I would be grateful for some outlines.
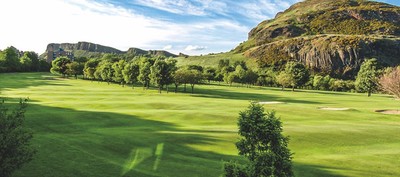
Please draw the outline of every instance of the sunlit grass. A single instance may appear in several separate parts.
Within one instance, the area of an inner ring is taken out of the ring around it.
[[[291,136],[289,146],[294,154],[295,173],[299,176],[400,176],[399,162],[400,152],[400,116],[375,113],[376,109],[398,109],[400,102],[386,95],[374,95],[369,98],[364,94],[314,91],[282,91],[278,88],[251,88],[204,85],[195,87],[195,94],[183,93],[166,93],[158,94],[156,90],[144,90],[140,88],[122,87],[118,85],[79,80],[54,78],[47,73],[0,74],[0,95],[14,102],[17,98],[30,97],[30,104],[27,114],[27,124],[34,132],[33,145],[38,148],[38,153],[33,161],[22,168],[14,176],[186,176],[218,176],[222,174],[222,162],[239,158],[234,144],[238,139],[236,123],[239,111],[244,110],[251,101],[279,101],[285,104],[270,104],[263,106],[269,111],[275,110],[283,122],[284,134]],[[328,107],[351,108],[346,111],[330,111],[317,109],[319,107]]]

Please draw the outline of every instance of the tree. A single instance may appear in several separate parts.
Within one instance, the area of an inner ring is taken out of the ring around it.
[[[276,117],[274,112],[269,112],[265,113],[261,104],[251,103],[247,110],[239,113],[239,118],[238,123],[240,139],[236,144],[237,149],[239,150],[239,155],[246,157],[249,161],[247,168],[243,168],[236,167],[230,163],[225,166],[225,170],[229,169],[228,173],[234,171],[233,169],[240,173],[250,177],[269,176],[288,177],[293,175],[291,159],[292,154],[288,148],[288,137],[282,136],[282,122]]]
[[[6,72],[13,72],[18,71],[20,64],[19,60],[18,55],[15,48],[13,47],[9,47],[3,51],[1,56],[0,57],[0,64],[5,68]]]
[[[30,58],[24,54],[25,55],[21,57],[20,60],[20,70],[23,71],[27,72],[31,71],[32,63],[32,62],[31,58]]]
[[[379,79],[380,88],[384,91],[395,96],[395,97],[400,98],[400,67],[395,67],[397,68],[393,68],[386,71]]]
[[[24,164],[31,161],[36,151],[35,149],[31,147],[30,142],[32,138],[32,133],[25,128],[24,123],[24,116],[27,105],[25,100],[21,100],[18,106],[14,111],[10,113],[8,109],[4,105],[4,101],[0,101],[0,176],[5,177],[9,177],[14,171],[18,169]]]
[[[284,88],[290,86],[293,80],[291,75],[283,71],[279,73],[280,74],[276,76],[276,82],[282,86],[282,90],[283,92]]]
[[[158,87],[160,94],[164,85],[168,85],[168,84],[172,83],[173,79],[173,72],[175,72],[176,68],[176,60],[167,61],[162,59],[157,59],[151,68],[151,72],[150,76],[152,83]],[[168,91],[168,86],[167,89]]]
[[[143,89],[146,88],[148,89],[150,85],[151,64],[149,60],[147,59],[142,59],[142,60],[139,66],[140,66],[139,74],[138,79],[143,85]]]
[[[211,67],[207,67],[206,69],[205,67],[203,74],[205,78],[206,78],[209,83],[212,81],[210,80],[215,80],[217,73],[216,75],[216,71],[215,69]]]
[[[289,62],[285,65],[285,69],[284,72],[292,77],[290,77],[291,81],[292,91],[294,91],[295,87],[301,86],[305,84],[308,80],[309,76],[309,72],[308,71],[303,64],[296,62]]]
[[[100,65],[100,73],[102,80],[107,82],[109,85],[112,80],[114,72],[112,67],[112,63],[108,61],[105,62]]]
[[[78,77],[78,75],[83,75],[84,65],[82,63],[74,62],[76,61],[69,63],[67,65],[67,71],[68,75],[73,75],[75,78],[76,80]]]
[[[98,66],[98,61],[94,59],[91,59],[85,63],[84,68],[84,77],[88,79],[95,79],[95,75],[94,75],[96,70],[97,64]]]
[[[72,62],[71,61],[69,58],[65,57],[60,57],[56,58],[53,62],[52,60],[52,65],[51,72],[55,74],[61,74],[64,78],[67,73],[67,68],[68,70],[67,65],[67,64]]]
[[[255,84],[257,81],[258,77],[259,77],[257,73],[256,74],[253,70],[249,69],[250,70],[247,70],[243,79],[244,83],[246,83],[250,88],[250,86]]]
[[[134,88],[134,83],[137,82],[139,74],[139,65],[136,63],[130,63],[126,64],[123,71],[122,72],[124,80],[127,84],[132,84],[132,88]]]
[[[194,86],[197,84],[202,83],[200,82],[204,79],[203,78],[202,72],[201,72],[197,70],[188,70],[188,78],[187,78],[189,83],[191,86],[191,92],[193,95],[194,91]]]
[[[368,93],[368,97],[370,97],[372,92],[376,91],[378,87],[378,77],[379,73],[378,68],[378,63],[376,59],[371,59],[363,62],[357,75],[355,84],[358,91],[362,92],[366,92]]]
[[[25,52],[24,55],[25,56],[29,58],[30,58],[31,62],[31,66],[30,71],[36,71],[34,72],[40,71],[40,62],[38,54],[34,52]]]
[[[119,83],[123,86],[124,86],[124,82],[125,82],[123,75],[123,73],[122,73],[124,69],[126,63],[125,60],[119,60],[119,61],[114,63],[112,66],[112,68],[114,72],[112,80],[117,83]]]
[[[178,69],[174,74],[173,77],[175,88],[175,92],[176,94],[179,85],[184,84],[184,92],[186,92],[186,85],[188,82],[188,80],[186,72],[188,72],[186,68],[182,68]]]

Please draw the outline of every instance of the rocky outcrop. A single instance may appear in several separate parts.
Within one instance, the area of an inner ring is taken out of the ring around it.
[[[295,60],[303,63],[316,72],[321,72],[342,77],[353,77],[361,64],[365,59],[372,58],[377,58],[384,65],[400,65],[400,48],[399,44],[400,38],[400,7],[384,3],[371,1],[347,0],[305,0],[295,4],[283,12],[278,13],[274,19],[263,21],[249,32],[248,40],[242,43],[233,50],[237,53],[243,53],[247,56],[256,59],[261,67],[274,65],[279,67],[289,60]]]
[[[117,49],[97,44],[86,42],[79,42],[77,43],[52,43],[47,45],[47,48],[45,54],[49,53],[50,52],[55,52],[60,50],[71,52],[76,56],[82,57],[83,56],[87,57],[96,56],[103,53],[120,54],[125,54],[129,56],[146,55],[156,56],[171,57],[177,57],[178,55],[173,54],[169,52],[162,50],[148,50],[150,51],[140,49],[138,48],[130,48],[126,51],[121,51]],[[44,54],[41,55],[45,58]]]
[[[279,64],[288,60],[293,60],[301,62],[316,72],[320,72],[333,75],[340,77],[351,77],[355,75],[360,65],[365,59],[376,58],[384,65],[389,66],[400,64],[400,38],[390,39],[385,39],[380,37],[350,36],[323,35],[311,37],[301,37],[265,44],[246,52],[246,55],[253,58],[259,58],[258,62],[262,65],[272,65]]]
[[[110,47],[104,46],[97,44],[86,42],[79,42],[77,43],[63,43],[59,44],[55,43],[48,44],[46,51],[56,51],[60,49],[60,48],[67,51],[74,51],[81,50],[91,52],[108,53],[112,53],[119,54],[123,53],[123,52],[117,49]]]

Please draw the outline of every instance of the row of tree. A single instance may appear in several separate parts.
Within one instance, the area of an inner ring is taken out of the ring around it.
[[[38,54],[34,52],[21,52],[16,49],[17,48],[11,47],[7,47],[4,51],[0,51],[0,73],[9,72],[40,72],[38,71],[44,72],[48,72],[50,68],[50,64],[49,64],[44,60],[39,60]]]
[[[130,61],[122,60],[115,61],[111,60],[107,60],[91,59],[84,63],[76,61],[72,61],[68,58],[64,57],[60,57],[52,62],[51,72],[60,74],[64,76],[73,75],[76,77],[79,75],[83,75],[85,79],[101,81],[107,82],[109,84],[112,82],[124,86],[129,83],[133,88],[136,83],[141,83],[146,90],[152,85],[158,88],[160,93],[164,88],[169,89],[168,85],[174,85],[176,91],[180,85],[184,85],[184,90],[186,93],[186,86],[188,83],[191,87],[193,92],[195,85],[203,81],[205,77],[201,71],[192,67],[182,67],[178,68],[176,64],[176,60],[172,59],[141,57],[136,58]]]
[[[239,61],[232,63],[228,60],[220,60],[217,68],[209,67],[204,67],[196,65],[191,65],[183,67],[177,67],[176,60],[172,59],[146,57],[142,56],[129,60],[123,59],[110,55],[104,55],[103,58],[92,59],[80,58],[73,61],[65,57],[60,57],[53,61],[51,71],[65,76],[70,75],[77,77],[82,74],[86,79],[118,83],[122,85],[129,84],[133,85],[140,82],[144,88],[148,88],[152,85],[157,87],[160,91],[165,88],[168,90],[168,85],[175,85],[175,92],[180,85],[184,85],[186,90],[186,85],[189,83],[193,90],[194,85],[205,81],[212,82],[210,81],[224,82],[230,85],[234,83],[245,85],[249,87],[253,85],[278,87],[295,89],[298,88],[320,90],[343,91],[351,91],[366,92],[369,96],[381,88],[386,91],[379,80],[384,72],[379,65],[376,59],[365,60],[362,65],[355,81],[333,78],[328,75],[311,74],[309,70],[302,64],[297,62],[288,62],[281,70],[273,68],[269,68],[259,69],[257,72],[248,68],[245,62]]]

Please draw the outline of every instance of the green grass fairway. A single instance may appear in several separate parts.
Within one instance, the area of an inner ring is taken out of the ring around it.
[[[59,176],[106,177],[127,176],[214,177],[221,176],[223,161],[234,159],[241,160],[234,145],[238,138],[236,123],[239,111],[246,109],[250,100],[261,101],[278,101],[286,104],[265,104],[266,110],[275,110],[283,122],[284,133],[290,136],[289,147],[294,154],[294,168],[296,176],[361,176],[400,176],[400,115],[384,115],[373,111],[379,109],[396,109],[400,107],[400,102],[386,95],[374,95],[369,98],[364,94],[311,91],[283,91],[273,88],[242,88],[213,85],[195,86],[195,94],[175,93],[166,93],[158,94],[156,90],[143,90],[139,88],[122,87],[118,85],[71,79],[61,79],[46,73],[26,73],[0,74],[0,91],[2,97],[7,97],[8,103],[17,101],[17,98],[30,97],[30,102],[26,117],[26,123],[34,132],[33,145],[39,150],[34,160],[15,173],[17,177],[28,176],[48,177]],[[351,108],[345,111],[331,111],[317,109],[320,107]]]

